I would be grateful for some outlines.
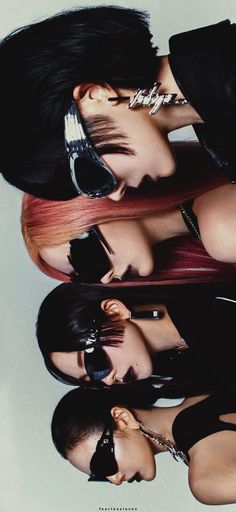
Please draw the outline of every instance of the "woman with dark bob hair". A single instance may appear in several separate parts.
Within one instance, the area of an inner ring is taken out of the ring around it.
[[[235,51],[236,27],[227,20],[217,24],[173,36],[170,41],[170,56],[157,56],[157,48],[153,46],[146,13],[133,9],[109,6],[71,10],[14,31],[3,40],[0,47],[1,85],[1,116],[4,129],[1,139],[0,167],[5,178],[14,185],[27,192],[40,197],[63,200],[82,194],[92,197],[108,196],[117,201],[124,195],[127,186],[138,187],[145,176],[153,180],[173,174],[176,168],[175,159],[167,134],[181,127],[193,124],[198,137],[210,156],[231,180],[235,183],[235,72]],[[16,136],[13,152],[11,138],[13,118]],[[15,83],[21,101],[15,102]]]
[[[107,481],[119,485],[126,481],[131,482],[144,480],[149,481],[154,479],[156,474],[155,456],[166,451],[177,460],[181,460],[189,466],[188,476],[189,486],[195,498],[202,503],[209,505],[222,505],[236,502],[236,453],[234,448],[236,441],[236,407],[235,394],[219,391],[213,394],[206,394],[185,399],[180,405],[169,407],[153,406],[153,394],[143,393],[131,393],[122,387],[121,392],[110,390],[91,390],[75,389],[63,397],[54,411],[51,428],[53,441],[58,452],[77,469],[90,475],[89,481]]]
[[[127,383],[149,378],[153,375],[172,377],[192,378],[200,384],[202,379],[228,389],[235,389],[235,362],[236,344],[233,336],[236,306],[236,285],[222,284],[180,284],[176,286],[115,287],[96,285],[84,285],[77,283],[65,283],[54,289],[44,300],[39,310],[37,326],[37,334],[39,345],[49,372],[60,381],[75,385],[83,382],[102,383],[107,385]]]

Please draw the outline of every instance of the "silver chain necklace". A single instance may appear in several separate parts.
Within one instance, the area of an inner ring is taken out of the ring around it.
[[[182,460],[187,466],[189,464],[187,456],[182,451],[177,449],[171,441],[167,439],[164,435],[156,433],[139,423],[139,429],[142,434],[146,437],[157,443],[159,445],[165,448],[178,463],[179,461],[178,459]]]

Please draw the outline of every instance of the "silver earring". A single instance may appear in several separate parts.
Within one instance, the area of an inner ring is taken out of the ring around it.
[[[158,94],[158,90],[161,84],[160,82],[156,82],[151,89],[138,89],[136,93],[132,97],[126,96],[122,96],[112,97],[108,98],[108,101],[119,101],[117,102],[129,101],[128,109],[133,109],[137,107],[137,106],[152,107],[150,111],[149,110],[149,115],[153,115],[157,114],[160,109],[162,105],[181,105],[190,103],[186,99],[182,98],[180,99],[176,99],[177,93],[166,93]]]
[[[149,320],[153,319],[158,320],[161,318],[161,312],[158,310],[152,310],[147,311],[143,310],[145,311],[130,311],[130,319],[134,319]]]
[[[147,106],[152,106],[151,111],[150,109],[149,115],[155,115],[160,109],[162,105],[166,105],[170,104],[175,105],[181,105],[186,104],[189,102],[184,98],[176,100],[177,93],[166,93],[158,94],[158,90],[161,84],[160,82],[156,82],[150,90],[144,89],[139,89],[134,96],[130,98],[128,108],[132,109],[138,105]]]

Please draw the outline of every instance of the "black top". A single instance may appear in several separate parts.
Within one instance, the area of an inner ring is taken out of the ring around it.
[[[224,298],[210,296],[199,298],[189,298],[178,300],[171,300],[166,303],[168,312],[171,319],[189,348],[184,350],[172,350],[161,352],[156,356],[155,369],[160,375],[181,376],[186,376],[215,383],[228,389],[236,389],[236,343],[235,326],[236,304],[236,293],[227,294]]]
[[[188,457],[188,452],[192,446],[202,439],[217,432],[224,431],[236,431],[236,424],[226,422],[219,419],[220,416],[224,414],[236,412],[236,395],[231,393],[217,393],[181,411],[176,417],[173,423],[172,430],[174,439],[179,450],[183,451]]]
[[[235,144],[236,120],[236,24],[230,24],[229,19],[216,24],[172,36],[169,42],[170,49],[169,62],[174,77],[181,91],[190,102],[205,123],[194,125],[194,129],[200,141],[208,153],[231,180],[232,182],[236,182],[236,151]]]

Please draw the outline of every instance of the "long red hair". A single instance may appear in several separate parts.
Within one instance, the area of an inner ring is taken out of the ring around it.
[[[93,225],[120,219],[137,218],[176,206],[187,199],[198,196],[211,189],[227,183],[227,179],[223,177],[196,143],[187,143],[175,146],[178,158],[178,171],[173,177],[160,180],[157,185],[150,190],[143,191],[137,190],[128,192],[120,202],[114,202],[107,198],[95,200],[80,196],[68,201],[53,201],[41,199],[27,194],[23,196],[21,221],[23,236],[29,253],[32,259],[45,274],[58,280],[69,281],[70,276],[48,265],[40,256],[40,247],[60,245],[74,238]],[[208,280],[217,277],[223,279],[232,273],[232,265],[214,261],[205,251],[201,243],[188,236],[164,242],[158,245],[158,269],[149,278],[140,278],[139,281],[150,282],[166,279],[189,279]]]

